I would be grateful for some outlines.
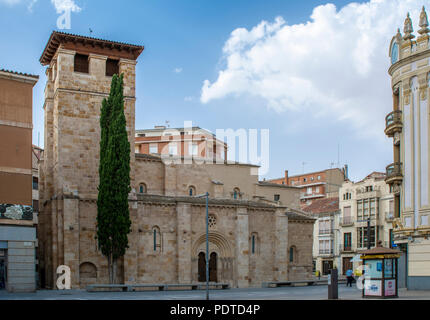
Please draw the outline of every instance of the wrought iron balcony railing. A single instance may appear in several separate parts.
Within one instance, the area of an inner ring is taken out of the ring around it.
[[[386,171],[386,183],[389,184],[399,184],[402,182],[403,178],[402,167],[403,169],[403,164],[399,162],[387,166]]]
[[[320,229],[319,231],[319,235],[329,235],[333,234],[333,229]]]
[[[332,249],[320,249],[319,252],[320,255],[330,255],[334,253],[334,250]]]
[[[387,136],[392,137],[393,137],[396,132],[401,132],[403,127],[402,120],[402,111],[398,110],[397,110],[390,113],[386,116],[386,127],[385,132]]]
[[[354,224],[354,220],[352,216],[344,216],[341,221],[340,224],[343,226],[352,225]]]
[[[389,222],[393,221],[395,217],[394,216],[394,212],[386,212],[385,217],[385,219],[388,223]]]

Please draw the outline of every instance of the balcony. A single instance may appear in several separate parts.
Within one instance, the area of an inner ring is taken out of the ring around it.
[[[386,180],[385,178],[386,183],[391,185],[394,184],[400,185],[402,183],[403,179],[402,169],[403,165],[402,163],[394,163],[386,167]]]
[[[343,253],[353,253],[354,251],[351,246],[341,246],[340,248],[340,252]]]
[[[354,222],[353,217],[349,216],[344,216],[340,222],[340,225],[343,226],[350,226],[354,225]]]
[[[319,231],[319,235],[332,235],[334,233],[333,230],[334,229],[320,229]]]
[[[320,249],[319,251],[319,255],[332,255],[334,254],[334,250],[332,249]]]
[[[301,200],[305,200],[319,198],[324,198],[325,196],[325,194],[315,193],[311,194],[313,193],[301,193],[300,198]]]
[[[395,217],[394,218],[394,213],[392,212],[386,212],[385,217],[385,221],[388,222],[393,222],[393,221]]]
[[[394,137],[395,133],[399,133],[401,132],[403,127],[402,120],[402,111],[398,110],[397,110],[388,114],[386,118],[386,125],[385,134],[389,137]]]

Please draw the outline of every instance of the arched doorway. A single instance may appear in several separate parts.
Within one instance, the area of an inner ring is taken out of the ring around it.
[[[212,254],[211,252],[209,263],[209,281],[212,282],[217,282],[217,255],[214,251]]]
[[[209,281],[212,282],[217,282],[217,259],[218,257],[216,252],[212,252],[210,255],[209,264]],[[206,280],[206,257],[205,253],[201,252],[200,252],[198,256],[198,281],[201,282],[205,282]]]
[[[198,281],[201,282],[205,282],[206,280],[206,266],[205,253],[201,252],[200,252],[198,256]]]
[[[230,243],[222,233],[215,231],[211,231],[208,236],[209,244],[209,280],[212,282],[221,282],[230,283],[233,285],[234,262],[233,251]],[[203,233],[195,240],[192,249],[192,279],[196,282],[206,282],[206,234]]]

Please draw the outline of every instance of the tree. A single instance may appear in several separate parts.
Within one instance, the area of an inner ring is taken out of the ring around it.
[[[99,181],[97,207],[97,236],[98,246],[102,253],[108,259],[109,279],[110,283],[115,283],[116,279],[116,272],[117,260],[124,255],[128,246],[128,235],[131,230],[131,222],[129,212],[128,195],[131,190],[130,185],[130,146],[126,129],[126,120],[124,112],[123,81],[123,74],[119,76],[115,74],[112,79],[111,87],[109,97],[104,99],[102,103],[100,121],[101,134],[100,147]]]

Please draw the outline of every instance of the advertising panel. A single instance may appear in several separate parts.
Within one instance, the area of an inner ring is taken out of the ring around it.
[[[380,280],[365,280],[365,290],[364,294],[367,296],[382,296],[382,281]]]
[[[385,296],[395,296],[396,294],[396,280],[392,279],[393,280],[385,280]]]

